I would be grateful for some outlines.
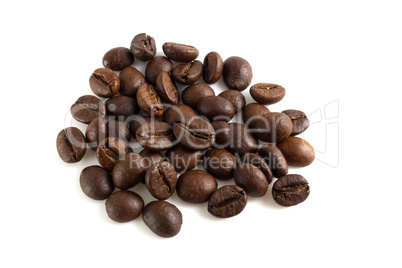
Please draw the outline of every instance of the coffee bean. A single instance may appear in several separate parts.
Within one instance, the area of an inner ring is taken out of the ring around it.
[[[108,133],[105,119],[102,117],[98,117],[91,121],[91,122],[87,127],[85,136],[89,147],[93,150],[96,150],[97,147],[100,142],[107,137],[108,137]]]
[[[108,137],[116,137],[122,139],[127,142],[129,142],[131,138],[131,135],[129,130],[125,122],[114,120],[109,120],[107,124],[107,129]]]
[[[90,83],[90,87],[94,94],[100,97],[108,98],[113,96],[117,94],[119,92],[120,86],[120,81],[117,75],[113,70],[106,68],[99,68],[94,71],[91,76],[89,81]]]
[[[148,63],[145,70],[145,77],[148,83],[154,84],[156,83],[156,79],[158,74],[163,71],[170,73],[173,69],[173,63],[167,58],[162,56],[158,56],[156,57],[155,57],[151,60]]]
[[[145,184],[148,190],[152,196],[160,200],[164,200],[169,198],[174,192],[176,188],[177,180],[177,174],[175,168],[169,162],[163,161],[150,166],[148,169],[145,176]]]
[[[135,58],[141,61],[147,61],[151,59],[155,56],[156,52],[156,46],[154,38],[144,33],[140,33],[134,37],[131,43],[130,49]]]
[[[215,92],[214,91],[211,87],[206,84],[202,83],[196,83],[184,89],[181,96],[183,103],[189,106],[194,109],[195,109],[197,104],[199,100],[208,96],[215,96]]]
[[[247,88],[250,84],[253,76],[252,69],[248,61],[240,57],[236,56],[228,57],[224,62],[223,71],[223,78],[224,82],[229,89],[233,89],[241,91]]]
[[[216,217],[223,218],[227,218],[235,216],[242,212],[245,207],[247,203],[247,195],[245,191],[240,187],[236,185],[227,185],[220,188],[213,193],[210,198],[208,204],[208,212]]]
[[[286,93],[286,89],[281,86],[276,84],[266,83],[257,83],[250,88],[250,94],[254,100],[263,105],[276,103],[283,99]]]
[[[292,122],[293,126],[291,136],[294,136],[303,133],[309,126],[309,120],[304,112],[297,110],[285,110],[281,112],[287,115],[288,115]]]
[[[198,81],[202,75],[203,67],[201,62],[197,60],[194,61],[180,64],[175,67],[172,72],[172,77],[177,83],[185,85],[190,85]]]
[[[98,117],[106,117],[106,109],[105,105],[101,100],[94,96],[90,95],[84,95],[77,99],[77,101],[71,106],[70,111],[73,118],[82,123],[89,124],[93,120]]]
[[[131,191],[125,190],[121,190],[123,191],[118,191],[113,193],[106,201],[105,205],[107,213],[110,219],[117,222],[122,223],[131,221],[135,219],[140,215],[142,211],[144,206],[144,202],[142,198],[138,194]]]
[[[119,138],[113,137],[109,137],[100,142],[98,146],[96,152],[96,156],[98,160],[102,167],[103,167],[110,172],[112,172],[113,168],[118,161],[127,154],[132,152],[132,150],[127,143],[123,140]]]
[[[128,189],[133,187],[139,183],[144,180],[145,173],[147,169],[146,170],[146,165],[145,160],[140,154],[136,153],[129,153],[125,155],[124,159],[119,160],[114,166],[112,175],[113,179],[113,184],[117,187],[123,190]]]
[[[166,56],[171,59],[178,62],[189,62],[197,58],[199,54],[199,52],[195,47],[188,45],[180,44],[171,42],[167,42],[163,44],[162,48]]]
[[[156,151],[161,151],[166,150],[173,147],[177,142],[172,130],[172,126],[164,122],[151,122],[141,126],[137,131],[135,136],[140,145],[145,148]]]
[[[260,140],[265,142],[278,143],[284,140],[289,137],[292,131],[293,126],[291,121],[289,117],[282,113],[270,112],[256,118],[251,122],[250,126],[253,130],[253,134]]]
[[[234,117],[235,111],[233,104],[228,100],[219,96],[209,96],[199,100],[197,104],[197,111],[199,115],[204,116],[210,121],[221,120],[225,121],[229,121]]]
[[[217,179],[226,180],[233,178],[233,171],[235,167],[236,163],[236,158],[231,153],[224,149],[214,149],[206,152],[203,159],[204,169]]]
[[[196,112],[190,107],[184,104],[175,104],[177,105],[170,106],[164,113],[163,117],[163,121],[167,123],[172,125],[177,122],[184,121],[184,122],[190,120],[194,117],[197,116]]]
[[[220,78],[222,76],[223,68],[223,61],[221,55],[216,52],[210,52],[205,56],[203,64],[204,67],[203,72],[203,77],[204,81],[208,84],[213,84],[217,82]]]
[[[288,165],[298,167],[304,167],[310,165],[314,161],[315,157],[315,152],[313,148],[307,141],[297,137],[290,137],[278,144],[278,147],[281,151],[286,159]]]
[[[227,148],[229,151],[235,155],[239,155],[240,156],[246,153],[253,153],[257,151],[258,147],[258,141],[244,124],[236,123],[229,123],[230,131],[230,139],[229,144]]]
[[[290,174],[285,176],[284,176],[277,180],[274,184],[272,190],[272,194],[274,199],[277,204],[288,207],[296,205],[306,200],[309,195],[310,191],[309,185],[307,180],[303,176],[295,174]]]
[[[120,87],[119,94],[124,96],[128,96],[131,97],[135,99],[136,98],[136,94],[139,87],[140,86],[146,82],[144,75],[134,67],[126,67],[121,71],[119,75],[120,83]]]
[[[161,122],[160,120],[156,118],[152,118],[147,116],[135,116],[129,123],[128,125],[131,135],[135,137],[136,133],[136,132],[141,126],[150,122]]]
[[[148,115],[158,117],[162,116],[164,111],[164,107],[161,100],[159,96],[152,85],[147,83],[140,86],[137,92],[137,101],[140,108]]]
[[[105,102],[107,113],[109,116],[113,116],[118,120],[124,121],[125,120],[129,117],[139,112],[139,107],[136,100],[133,98],[126,96],[114,96]]]
[[[240,160],[243,163],[248,163],[253,165],[260,169],[264,174],[269,184],[271,183],[273,178],[273,174],[268,164],[264,159],[264,158],[257,154],[253,153],[247,153],[242,156]]]
[[[253,125],[253,121],[257,118],[261,116],[266,113],[270,112],[270,110],[266,107],[263,105],[256,103],[249,103],[244,107],[242,115],[242,119],[244,123],[245,124],[249,127]]]
[[[146,205],[143,211],[142,216],[144,222],[153,232],[159,236],[168,238],[176,235],[180,232],[181,226],[183,221],[181,212],[177,207],[170,203],[166,201],[152,201]]]
[[[226,99],[231,102],[235,109],[235,113],[237,113],[243,110],[244,107],[246,102],[244,95],[240,92],[236,90],[226,90],[224,91],[217,96],[219,96]]]
[[[211,123],[215,131],[215,142],[213,146],[216,148],[225,148],[229,145],[230,139],[230,124],[225,121],[215,121]]]
[[[160,72],[157,77],[156,80],[156,90],[163,101],[167,103],[174,104],[178,104],[180,98],[179,93],[175,84],[172,80],[169,73],[167,72]]]
[[[130,50],[128,48],[122,47],[117,47],[108,51],[104,56],[102,60],[103,66],[106,68],[113,69],[111,70],[117,71],[121,70],[126,67],[131,66],[134,62],[134,57]]]
[[[268,182],[264,174],[260,169],[255,166],[251,164],[246,163],[242,163],[237,165],[233,173],[235,184],[243,188],[246,192],[248,196],[261,197],[265,195],[267,191],[268,187]]]
[[[191,150],[187,148],[180,144],[179,145],[173,148],[169,149],[166,153],[166,157],[169,162],[174,166],[177,172],[181,172],[183,171],[192,169],[196,167],[203,154],[202,151],[197,151]]]
[[[109,197],[113,192],[115,188],[112,181],[112,175],[108,171],[103,168],[99,166],[90,166],[83,169],[80,176],[80,186],[83,192],[89,197],[96,200],[103,200]]]
[[[152,165],[160,162],[164,160],[164,158],[161,152],[157,151],[153,151],[148,149],[144,149],[139,153],[144,159],[144,161],[146,169],[147,169]]]
[[[177,183],[177,193],[180,199],[186,202],[193,203],[202,203],[208,201],[211,195],[217,188],[217,183],[214,177],[208,173],[202,170],[191,170],[187,171],[180,176]]]
[[[273,173],[276,178],[279,178],[288,174],[288,165],[286,160],[279,148],[277,147],[273,144],[264,144],[259,148],[258,153],[258,154],[264,158],[269,165]]]
[[[75,163],[80,161],[84,156],[86,152],[86,144],[84,136],[78,128],[74,127],[69,127],[59,132],[56,143],[58,153],[60,157],[64,162],[69,163]]]

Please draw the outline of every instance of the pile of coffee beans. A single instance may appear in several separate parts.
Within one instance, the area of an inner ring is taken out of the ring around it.
[[[179,233],[182,223],[182,214],[178,208],[166,200],[176,192],[178,197],[186,203],[206,203],[205,209],[213,216],[221,218],[232,217],[242,212],[247,203],[248,197],[262,197],[267,193],[268,185],[273,182],[272,195],[276,203],[283,206],[293,206],[305,201],[310,192],[308,181],[302,175],[288,174],[288,166],[303,167],[310,165],[315,157],[314,149],[307,141],[295,136],[305,131],[309,126],[309,120],[304,112],[292,109],[279,112],[271,112],[265,105],[277,103],[285,97],[285,87],[271,83],[256,83],[249,88],[250,95],[256,102],[247,104],[242,91],[250,86],[253,76],[252,68],[246,59],[236,56],[223,60],[218,52],[209,52],[202,61],[198,60],[199,50],[193,46],[169,42],[164,43],[162,47],[165,56],[156,56],[156,44],[153,37],[143,33],[135,36],[129,48],[117,47],[106,52],[102,60],[104,68],[94,70],[89,79],[89,85],[95,95],[80,96],[70,109],[73,119],[88,125],[85,134],[75,127],[68,127],[60,131],[57,137],[57,148],[60,158],[67,163],[78,163],[85,155],[87,148],[95,151],[99,165],[86,167],[81,171],[80,184],[83,192],[89,197],[96,200],[105,200],[106,212],[111,219],[117,222],[128,222],[142,215],[143,222],[156,234],[163,237],[172,237]],[[146,204],[132,188],[141,182],[156,200]],[[222,78],[228,89],[217,96],[211,86]],[[147,62],[144,74],[131,66],[135,60]],[[140,153],[134,153],[129,144],[133,136],[143,149]],[[231,122],[232,118],[241,111],[243,123]],[[233,180],[232,184],[219,187],[218,180]],[[185,90],[179,90],[177,84],[185,85]],[[195,168],[201,165],[204,170]],[[108,98],[105,102],[99,98]]]

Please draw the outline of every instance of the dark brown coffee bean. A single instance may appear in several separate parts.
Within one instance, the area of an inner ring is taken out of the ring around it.
[[[180,98],[179,93],[175,84],[172,80],[169,73],[167,72],[160,72],[157,77],[156,80],[156,90],[163,101],[172,104],[178,104]]]
[[[89,197],[96,200],[103,200],[109,197],[113,192],[115,188],[112,181],[112,175],[108,171],[103,168],[99,166],[90,166],[83,169],[80,176],[80,185],[83,192]]]
[[[215,92],[214,91],[211,87],[206,84],[202,83],[196,83],[184,89],[184,90],[181,95],[183,103],[189,106],[194,109],[195,109],[197,104],[199,100],[208,96],[215,96]]]
[[[286,93],[286,90],[282,86],[274,84],[268,83],[257,83],[250,88],[250,94],[254,100],[263,105],[272,104],[276,103],[283,99]]]
[[[251,164],[246,163],[242,163],[237,165],[233,173],[235,184],[243,188],[246,192],[248,196],[261,197],[265,195],[267,191],[268,187],[268,182],[264,174],[260,169],[255,166]]]
[[[159,236],[168,238],[176,235],[180,232],[181,226],[183,221],[181,212],[177,207],[170,203],[166,201],[162,201],[153,201],[147,204],[143,210],[142,217],[144,222],[153,232]]]
[[[228,185],[220,188],[213,193],[210,198],[208,205],[208,212],[216,217],[223,218],[227,218],[235,216],[242,212],[245,207],[247,203],[248,198],[246,192],[240,187],[236,185]]]
[[[236,163],[236,158],[231,153],[224,149],[214,149],[206,152],[203,159],[204,169],[217,179],[226,180],[233,178],[233,171],[235,167]]]
[[[161,151],[166,150],[173,147],[177,142],[172,130],[172,126],[164,122],[151,122],[141,126],[137,131],[135,136],[140,145],[145,148],[156,151]]]
[[[297,110],[285,110],[281,112],[287,115],[288,115],[292,122],[293,126],[291,136],[294,136],[303,133],[309,126],[309,120],[304,112]]]
[[[105,205],[107,213],[110,219],[117,222],[122,223],[131,221],[135,219],[140,215],[142,211],[144,206],[144,202],[142,198],[137,194],[131,191],[125,190],[121,190],[123,191],[118,191],[113,193],[106,201]]]
[[[104,56],[102,60],[103,66],[106,68],[113,69],[111,70],[117,71],[121,70],[126,67],[131,66],[134,62],[134,57],[130,50],[128,48],[122,47],[117,47],[108,51]]]
[[[306,200],[309,195],[310,191],[309,185],[307,180],[303,176],[295,174],[290,174],[285,176],[284,176],[277,180],[274,184],[272,190],[272,194],[274,199],[277,204],[288,207],[296,205]]]
[[[202,156],[202,151],[197,151],[191,150],[187,148],[180,144],[179,145],[173,148],[169,149],[166,153],[166,157],[169,162],[174,166],[177,172],[181,172],[183,171],[192,169],[196,167]]]
[[[108,115],[113,117],[115,119],[123,121],[127,119],[129,117],[139,112],[139,107],[135,99],[127,96],[114,96],[106,101],[105,103]]]
[[[172,77],[177,83],[185,85],[190,85],[198,81],[202,75],[203,67],[201,62],[197,60],[192,62],[184,63],[180,64],[173,69],[172,73]]]
[[[261,156],[266,160],[270,167],[273,173],[276,178],[279,178],[288,174],[288,165],[286,160],[284,156],[278,147],[277,147],[273,144],[264,144],[259,148],[258,153]]]
[[[177,184],[177,193],[180,199],[186,202],[193,203],[202,203],[208,201],[213,192],[217,189],[217,183],[214,177],[208,173],[202,170],[191,170],[182,174],[179,178]]]
[[[130,49],[135,58],[141,61],[147,61],[151,59],[155,56],[156,52],[156,46],[154,38],[144,33],[143,33],[136,35],[133,39],[131,43]]]
[[[88,146],[93,150],[96,150],[97,147],[100,142],[108,136],[107,128],[105,119],[102,117],[97,117],[89,124],[86,130],[86,134],[85,135]]]
[[[290,137],[278,144],[278,147],[281,151],[286,159],[288,165],[298,167],[304,167],[310,165],[314,161],[315,157],[315,152],[313,148],[306,140],[296,137]]]
[[[226,99],[231,102],[235,109],[236,114],[237,113],[243,110],[244,107],[246,102],[244,95],[240,92],[236,90],[226,90],[224,91],[217,96],[219,96]]]
[[[152,85],[147,83],[140,86],[137,92],[137,101],[139,106],[147,115],[152,116],[158,117],[162,116],[164,111],[164,107],[161,100],[159,96]]]
[[[195,47],[188,45],[180,44],[171,42],[168,42],[164,43],[162,48],[166,56],[171,59],[178,62],[189,62],[197,58],[199,54],[199,52]]]
[[[152,118],[147,116],[135,116],[129,123],[128,125],[131,135],[135,137],[136,133],[136,132],[141,126],[150,122],[161,122],[160,120],[156,118]]]
[[[249,103],[244,107],[242,115],[242,119],[244,123],[245,124],[249,127],[252,126],[254,119],[255,119],[266,113],[270,112],[270,111],[266,106],[256,103]]]
[[[223,78],[224,82],[229,89],[233,89],[241,91],[247,88],[250,84],[253,76],[252,69],[248,61],[240,57],[236,56],[228,57],[224,62],[223,71]]]
[[[210,121],[221,120],[225,121],[229,121],[234,117],[235,111],[233,104],[228,100],[224,98],[217,96],[209,96],[199,100],[197,104],[197,111],[200,116],[204,116]]]
[[[274,143],[278,143],[284,140],[289,137],[292,131],[293,126],[291,121],[289,117],[282,113],[273,112],[269,112],[255,119],[251,122],[250,126],[253,130],[253,134],[262,141]]]
[[[167,58],[162,56],[158,56],[156,57],[155,57],[151,60],[148,63],[145,70],[145,77],[148,83],[154,84],[156,83],[156,79],[158,74],[163,71],[170,73],[173,69],[173,63]]]
[[[113,96],[117,94],[119,92],[120,86],[120,81],[117,75],[113,70],[106,68],[99,68],[94,71],[91,76],[89,80],[90,84],[90,87],[94,94],[100,97],[108,98]]]
[[[96,156],[98,160],[102,167],[103,167],[110,172],[112,172],[113,168],[120,158],[125,157],[125,155],[132,152],[132,150],[126,142],[119,138],[111,137],[103,140],[98,146],[96,152]]]
[[[106,117],[106,109],[105,105],[101,100],[94,96],[90,95],[84,95],[77,99],[77,101],[71,106],[70,111],[74,119],[78,121],[83,123],[88,124],[93,120],[98,117]]]
[[[60,157],[64,162],[69,163],[75,163],[80,161],[84,156],[86,152],[86,144],[84,136],[78,128],[74,127],[70,127],[60,131],[57,137],[56,146],[57,144],[57,150]]]
[[[264,159],[264,158],[257,154],[253,153],[247,153],[242,156],[240,160],[243,163],[248,163],[253,165],[260,169],[264,174],[269,184],[272,182],[273,178],[273,174],[268,164]]]
[[[135,99],[136,98],[136,94],[139,87],[140,86],[146,82],[144,75],[134,67],[126,67],[121,71],[119,75],[120,83],[120,87],[119,94],[124,96],[128,96],[131,97]]]
[[[220,78],[222,76],[223,68],[223,61],[221,55],[216,52],[210,52],[205,56],[203,64],[204,67],[203,72],[203,77],[204,81],[208,84],[213,84],[217,82]]]
[[[230,124],[225,121],[215,121],[211,123],[215,131],[215,140],[214,147],[217,148],[224,148],[228,146],[229,145],[230,137]]]
[[[190,120],[198,114],[190,107],[184,104],[175,104],[177,105],[170,106],[164,113],[163,117],[163,121],[167,123],[172,125],[177,122],[185,122]]]
[[[131,138],[131,135],[129,130],[125,122],[114,120],[109,120],[106,126],[107,128],[108,137],[115,137],[120,138],[127,142],[129,142]]]
[[[123,190],[128,189],[133,187],[139,183],[144,180],[145,173],[147,169],[146,170],[146,165],[145,160],[140,154],[136,153],[129,153],[125,155],[124,159],[119,160],[114,166],[112,175],[113,179],[113,184],[117,187]]]
[[[177,182],[177,174],[175,168],[169,162],[163,161],[150,166],[148,169],[145,176],[145,184],[148,190],[152,196],[160,200],[164,200],[169,198],[174,192],[176,188]]]
[[[244,124],[236,123],[229,123],[230,131],[230,139],[229,144],[227,148],[230,152],[236,155],[240,156],[246,153],[253,153],[257,151],[258,147],[258,141]]]

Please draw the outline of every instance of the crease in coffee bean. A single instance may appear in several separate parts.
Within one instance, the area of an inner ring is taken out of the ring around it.
[[[77,161],[77,153],[73,145],[69,139],[68,137],[67,130],[66,128],[64,131],[64,139],[68,147],[69,148],[73,158]]]
[[[198,137],[202,139],[210,140],[212,135],[211,134],[207,135],[202,133],[199,133],[193,130],[188,126],[186,126],[186,125],[179,122],[176,123],[180,126],[181,126],[181,127],[186,129],[186,131],[190,132],[190,134],[196,137]]]
[[[107,87],[108,87],[110,91],[114,96],[114,93],[112,89],[112,84],[111,84],[108,82],[107,81],[103,75],[99,75],[95,73],[93,73],[94,77],[103,84]]]
[[[292,186],[288,187],[284,187],[279,190],[277,190],[278,194],[295,193],[301,193],[305,192],[309,190],[309,186],[305,184],[299,184]]]
[[[100,147],[105,149],[106,156],[107,155],[113,158],[114,159],[118,160],[119,158],[119,154],[109,146],[109,142],[107,139],[107,143],[106,141],[105,145],[100,145],[102,146]]]
[[[302,118],[308,118],[304,115],[299,115],[295,116],[291,116],[289,117],[293,120],[296,120]]]
[[[195,62],[190,62],[190,63],[186,68],[184,71],[184,74],[180,76],[183,78],[181,79],[188,80],[188,74],[189,70],[193,64]]]
[[[96,105],[93,105],[89,103],[85,103],[75,102],[75,104],[79,107],[81,107],[89,109],[94,111],[98,113],[103,117],[104,115],[98,108]]]
[[[160,178],[162,179],[164,184],[166,188],[168,193],[170,194],[171,192],[171,188],[170,183],[166,180],[162,167],[159,166],[158,168],[160,177],[159,176],[159,180]]]
[[[219,203],[210,206],[209,205],[210,209],[216,208],[223,207],[231,203],[235,202],[240,199],[245,195],[245,193],[244,191],[238,192],[232,191],[233,194],[234,192],[234,196],[230,198],[226,199]]]

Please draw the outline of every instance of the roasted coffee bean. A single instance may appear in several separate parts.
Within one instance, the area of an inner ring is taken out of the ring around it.
[[[90,95],[84,95],[77,99],[77,101],[71,106],[70,111],[73,118],[82,123],[89,124],[93,120],[98,117],[106,117],[106,109],[105,105],[101,100],[94,96]]]
[[[193,203],[200,203],[207,202],[212,194],[217,188],[217,183],[214,177],[205,171],[201,170],[189,170],[182,174],[179,178],[177,184],[177,193],[180,199],[186,202]]]
[[[163,44],[162,48],[165,55],[169,58],[175,61],[180,62],[189,62],[197,58],[199,54],[199,52],[195,47],[188,45],[180,44],[171,42],[167,42]]]
[[[274,184],[272,190],[272,194],[274,199],[277,204],[288,207],[296,205],[306,200],[309,195],[310,191],[309,185],[307,180],[303,176],[295,174],[290,174],[285,176],[284,176],[277,180]]]
[[[107,111],[108,116],[114,116],[115,119],[123,121],[129,117],[139,112],[139,107],[136,100],[133,98],[126,96],[114,96],[106,101],[105,103]]]
[[[226,90],[224,91],[217,96],[219,96],[226,99],[231,102],[235,109],[235,113],[237,113],[243,110],[244,107],[246,102],[244,95],[240,92],[236,90]]]
[[[173,63],[167,58],[162,56],[158,56],[156,57],[155,57],[151,60],[148,63],[145,70],[145,77],[148,83],[154,84],[156,83],[156,79],[158,74],[163,71],[170,73],[173,69]]]
[[[224,98],[217,96],[209,96],[199,100],[197,104],[197,111],[200,116],[204,116],[210,121],[221,120],[225,121],[229,121],[234,117],[235,111],[233,104],[228,100]]]
[[[86,130],[86,134],[85,135],[88,146],[93,150],[96,150],[97,147],[100,142],[107,137],[108,137],[108,133],[105,119],[102,117],[98,117],[91,121]]]
[[[268,187],[268,182],[264,174],[260,169],[255,166],[251,164],[246,163],[242,163],[237,165],[233,173],[235,184],[243,188],[246,192],[248,196],[261,197],[265,195],[267,191]]]
[[[145,179],[145,184],[148,190],[152,196],[160,200],[164,200],[169,198],[174,192],[176,188],[177,182],[177,174],[175,168],[169,162],[164,161],[151,165],[146,172]]]
[[[117,47],[108,51],[104,56],[102,60],[103,66],[106,68],[113,69],[111,70],[117,71],[121,70],[126,67],[131,66],[134,62],[134,57],[130,50],[130,49],[123,47]]]
[[[167,123],[172,125],[177,122],[183,121],[185,122],[190,120],[198,114],[190,107],[184,104],[175,104],[177,105],[170,106],[164,113],[163,117],[163,121]]]
[[[230,131],[230,139],[229,144],[227,148],[229,151],[235,155],[239,155],[240,156],[246,153],[253,153],[257,151],[258,147],[258,141],[244,124],[236,123],[229,123]]]
[[[131,221],[135,219],[140,215],[142,211],[144,206],[144,202],[142,198],[137,194],[131,191],[125,190],[115,192],[110,196],[108,198],[105,203],[106,211],[110,219],[117,222],[122,223]]]
[[[203,64],[203,77],[204,81],[208,84],[213,84],[217,82],[220,78],[222,76],[223,68],[223,61],[221,55],[216,52],[210,52],[205,56]]]
[[[156,118],[152,118],[147,116],[135,116],[129,123],[128,125],[131,135],[135,137],[136,133],[136,132],[141,126],[150,122],[161,122],[160,120]]]
[[[120,82],[119,78],[116,73],[112,70],[107,68],[99,68],[94,71],[91,76],[89,80],[90,84],[90,87],[94,94],[100,97],[108,98],[113,96],[117,94],[119,92],[120,86]]]
[[[288,115],[292,122],[293,126],[291,136],[294,136],[303,133],[309,126],[309,120],[304,112],[297,110],[285,110],[281,112],[287,115]]]
[[[247,195],[245,191],[240,187],[236,185],[227,185],[220,188],[213,193],[210,198],[208,204],[208,212],[216,217],[223,218],[227,218],[235,216],[242,212],[245,207],[247,203]]]
[[[133,187],[139,183],[144,180],[145,173],[147,169],[146,170],[146,165],[145,160],[140,154],[136,153],[129,153],[125,155],[124,159],[119,160],[114,167],[112,175],[113,179],[113,184],[117,187],[123,190],[128,189]]]
[[[127,143],[123,140],[119,138],[113,137],[109,137],[100,142],[98,146],[96,152],[96,156],[98,160],[102,167],[103,167],[110,172],[112,172],[113,168],[120,158],[125,157],[125,155],[132,152],[132,150]]]
[[[242,119],[244,123],[245,124],[249,127],[251,127],[252,126],[255,119],[271,111],[265,106],[257,103],[249,103],[244,107],[242,115]]]
[[[86,152],[86,144],[84,136],[78,128],[74,127],[70,127],[60,131],[57,137],[56,146],[57,144],[57,150],[60,157],[64,162],[71,163],[75,163],[80,161],[84,156]]]
[[[170,149],[166,152],[166,157],[169,162],[174,166],[177,172],[181,172],[183,171],[192,169],[196,167],[202,156],[202,151],[197,151],[191,150],[187,148],[180,144],[179,145]]]
[[[266,83],[257,83],[250,88],[250,94],[254,100],[263,105],[272,104],[276,103],[283,99],[286,93],[286,89],[281,86],[276,84]]]
[[[129,142],[131,138],[131,135],[129,130],[127,126],[124,122],[116,120],[111,120],[107,122],[107,129],[108,137],[115,137],[120,138],[127,142]]]
[[[282,113],[273,112],[269,112],[259,117],[255,118],[250,126],[253,130],[253,133],[259,140],[267,142],[275,143],[279,143],[289,137],[292,131],[293,126],[291,121],[289,117]]]
[[[120,87],[119,94],[124,96],[128,96],[131,97],[135,99],[136,98],[136,94],[139,87],[140,86],[146,82],[144,75],[134,67],[126,67],[121,71],[119,75],[120,83]]]
[[[215,92],[214,91],[211,87],[206,84],[202,83],[196,83],[184,89],[181,96],[183,103],[189,106],[194,109],[195,109],[197,104],[199,100],[208,96],[215,96]]]
[[[230,124],[225,121],[215,121],[211,123],[215,131],[215,142],[214,147],[219,148],[224,148],[228,146],[229,145],[230,137]]]
[[[157,77],[156,80],[156,90],[159,95],[163,101],[172,104],[177,104],[179,101],[179,97],[180,99],[179,93],[175,84],[172,80],[169,73],[167,72],[160,72]]]
[[[145,148],[156,151],[161,151],[166,150],[173,147],[177,142],[172,130],[172,126],[164,122],[151,122],[141,126],[137,131],[135,136],[140,145]]]
[[[242,156],[240,160],[243,163],[248,163],[253,165],[260,169],[264,174],[269,184],[272,182],[273,178],[273,174],[268,164],[264,159],[264,158],[257,154],[253,153],[247,153]]]
[[[236,159],[234,155],[224,149],[214,149],[206,152],[203,159],[204,169],[217,179],[226,180],[233,178],[233,171],[235,167],[236,163]]]
[[[160,162],[164,160],[163,154],[162,153],[158,151],[154,151],[147,149],[143,149],[139,154],[144,158],[144,162],[147,170],[151,165],[152,165]]]
[[[233,89],[241,91],[247,88],[250,84],[253,76],[252,69],[248,61],[240,57],[236,56],[228,57],[224,62],[223,71],[223,78],[224,82],[229,89]]]
[[[269,165],[273,173],[276,178],[279,178],[288,174],[288,165],[286,160],[284,156],[278,147],[277,147],[273,144],[264,144],[259,148],[258,153],[258,154],[264,158]]]
[[[214,144],[215,140],[215,132],[211,124],[205,120],[199,117],[194,117],[187,122],[176,122],[173,126],[173,132],[176,137],[180,142],[182,144],[186,147],[193,150],[204,150],[210,148]]]
[[[153,201],[147,204],[143,210],[142,217],[144,222],[153,232],[159,236],[167,238],[172,237],[176,235],[180,232],[181,226],[183,221],[181,212],[177,207],[170,203],[166,201],[162,201]]]
[[[99,166],[90,166],[83,169],[80,176],[80,185],[83,192],[89,197],[96,200],[103,200],[109,197],[113,192],[115,188],[112,181],[112,175],[108,171],[103,168]]]
[[[137,92],[137,101],[140,108],[148,115],[158,117],[162,116],[164,111],[164,107],[161,100],[159,96],[152,85],[147,83],[140,86]]]
[[[133,39],[131,43],[130,49],[135,58],[141,61],[147,61],[151,59],[155,56],[156,52],[156,46],[154,38],[144,33],[143,33],[136,35]]]
[[[202,75],[203,67],[201,62],[197,60],[194,61],[180,64],[173,69],[172,73],[172,77],[177,83],[185,85],[190,85],[198,81]]]
[[[313,148],[306,140],[296,137],[290,137],[278,144],[278,147],[281,151],[286,159],[288,165],[298,167],[304,167],[310,165],[314,161],[315,157],[315,152]]]

